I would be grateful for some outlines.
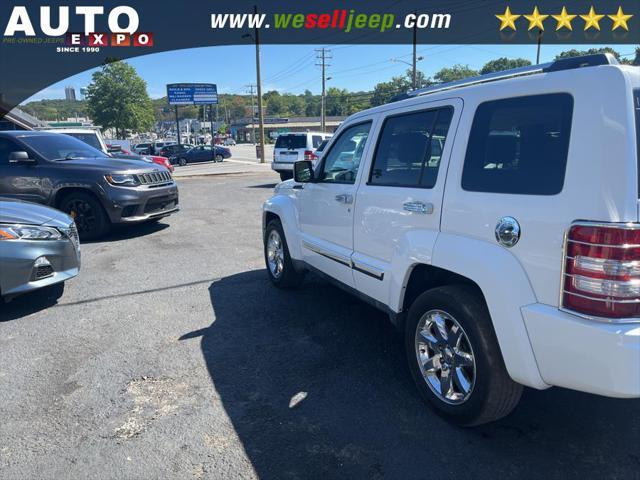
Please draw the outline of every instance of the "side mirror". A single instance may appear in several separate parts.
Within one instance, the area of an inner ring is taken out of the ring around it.
[[[306,183],[313,182],[314,177],[313,166],[313,162],[306,160],[296,161],[293,166],[294,174],[294,178],[295,182],[302,183]]]
[[[35,159],[30,158],[28,153],[25,151],[15,151],[10,153],[8,159],[9,163],[16,164],[33,164],[37,163]]]

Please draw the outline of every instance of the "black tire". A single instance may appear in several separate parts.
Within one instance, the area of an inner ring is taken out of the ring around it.
[[[215,162],[223,162],[224,159],[223,155],[219,154],[216,154],[215,157]]]
[[[497,420],[509,414],[518,404],[523,388],[509,377],[501,353],[489,313],[483,298],[475,287],[464,285],[453,285],[433,289],[421,294],[410,307],[405,328],[405,347],[410,371],[422,398],[440,415],[449,421],[461,426],[476,426]],[[416,345],[417,329],[425,314],[433,310],[440,310],[453,317],[462,328],[475,360],[475,381],[465,401],[456,404],[448,403],[430,387],[419,365],[418,351],[425,352],[422,345]]]
[[[279,172],[280,177],[281,181],[285,181],[293,178],[293,176],[292,172]]]
[[[179,166],[186,166],[188,162],[187,161],[186,159],[181,157],[181,158],[178,159],[178,162]]]
[[[269,222],[265,230],[264,239],[264,254],[267,273],[272,283],[279,288],[290,288],[299,286],[302,282],[304,278],[304,272],[300,272],[296,270],[290,256],[284,232],[280,220],[274,219]],[[281,240],[281,246],[283,255],[282,262],[282,269],[279,274],[272,271],[272,267],[270,263],[268,247],[269,242],[272,232],[275,232]]]
[[[92,240],[100,237],[106,234],[111,226],[110,221],[104,209],[98,199],[92,193],[78,192],[72,192],[64,197],[60,204],[60,209],[74,218],[77,226],[79,235],[82,240]]]

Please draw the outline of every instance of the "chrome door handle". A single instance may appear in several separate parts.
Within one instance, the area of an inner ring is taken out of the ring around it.
[[[348,204],[352,204],[353,202],[353,195],[347,194],[340,194],[335,196],[335,200],[340,203]]]
[[[414,201],[408,202],[403,203],[403,209],[410,212],[425,214],[432,214],[434,210],[434,207],[432,203],[426,203],[419,201]]]

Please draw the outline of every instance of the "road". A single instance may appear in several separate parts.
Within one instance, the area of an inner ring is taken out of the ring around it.
[[[417,395],[405,364],[401,340],[383,314],[311,275],[297,291],[278,291],[270,285],[263,269],[260,203],[270,195],[278,176],[268,171],[258,174],[180,179],[182,211],[159,224],[118,230],[102,241],[84,244],[82,274],[69,283],[59,304],[46,308],[35,295],[18,298],[0,311],[0,479],[147,479],[252,478],[279,479],[418,479],[422,478],[531,479],[640,478],[640,402],[608,399],[561,389],[527,390],[514,414],[494,424],[468,430],[450,426],[425,407]]]
[[[253,173],[257,174],[270,172],[271,162],[273,155],[273,145],[267,145],[265,150],[266,156],[266,163],[260,164],[255,154],[255,146],[251,144],[240,144],[230,147],[232,157],[220,163],[212,163],[214,162],[192,164],[182,167],[176,165],[174,177],[179,178],[208,175],[224,175],[248,173]]]

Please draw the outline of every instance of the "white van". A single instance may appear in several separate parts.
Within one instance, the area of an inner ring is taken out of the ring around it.
[[[299,132],[278,135],[275,145],[272,169],[280,174],[282,180],[292,179],[293,163],[299,160],[308,160],[312,161],[316,159],[315,150],[324,140],[332,137],[332,134],[320,132]]]

